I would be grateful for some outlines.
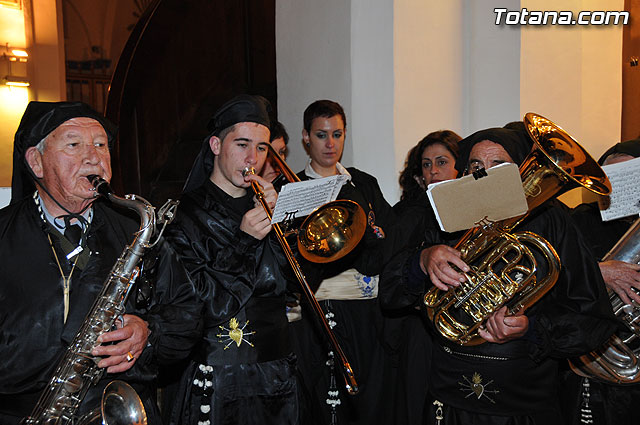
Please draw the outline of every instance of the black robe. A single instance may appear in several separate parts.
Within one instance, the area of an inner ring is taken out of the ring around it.
[[[59,359],[83,322],[87,313],[116,261],[139,226],[135,221],[112,209],[101,201],[94,202],[93,218],[88,231],[87,247],[92,252],[85,267],[74,271],[70,287],[70,307],[67,322],[63,324],[63,288],[61,276],[47,236],[48,227],[41,218],[33,199],[29,197],[0,210],[0,267],[2,278],[0,289],[0,365],[0,423],[5,424],[17,423],[20,418],[28,415],[36,404],[39,394],[50,379]],[[90,389],[79,409],[79,414],[98,406],[105,384],[115,379],[124,380],[134,387],[144,401],[150,425],[160,423],[154,401],[155,395],[154,381],[157,373],[158,362],[166,364],[186,357],[198,338],[200,331],[200,306],[183,269],[177,262],[173,252],[166,242],[161,242],[155,250],[148,252],[148,265],[154,264],[149,279],[138,279],[126,304],[128,314],[136,314],[148,322],[150,331],[149,345],[129,371],[117,374],[105,374],[98,384]],[[72,267],[67,262],[58,236],[52,235],[52,240],[66,275]]]
[[[389,343],[395,324],[391,319],[383,316],[377,298],[352,300],[327,300],[319,302],[324,311],[333,313],[334,333],[353,368],[360,392],[354,396],[347,395],[339,364],[334,371],[327,364],[327,344],[325,336],[319,327],[317,319],[303,298],[302,320],[291,323],[300,367],[311,403],[310,409],[318,424],[332,424],[331,411],[327,402],[329,390],[338,391],[340,400],[334,420],[339,424],[393,424],[393,405],[397,357]],[[379,237],[381,230],[386,234],[395,217],[391,207],[384,198],[375,177],[353,168],[347,168],[353,179],[343,186],[337,198],[353,200],[359,204],[373,221],[366,229],[363,239],[353,251],[338,261],[320,265],[302,262],[308,280],[318,284],[324,279],[335,276],[346,270],[353,268],[365,276],[375,276],[381,272],[384,259],[386,238]],[[297,175],[303,180],[309,179],[303,171]]]
[[[285,310],[286,278],[283,271],[288,266],[276,241],[271,236],[259,241],[239,229],[242,216],[254,206],[251,192],[240,198],[232,198],[208,180],[201,187],[183,195],[176,220],[167,230],[166,235],[179,254],[179,258],[189,272],[193,284],[204,304],[204,336],[184,374],[171,420],[172,424],[195,424],[199,421],[209,420],[211,424],[265,424],[282,425],[298,423],[298,410],[295,360],[288,339],[288,324]],[[213,385],[207,389],[197,383],[210,381]],[[242,330],[242,339],[232,340],[238,330]]]
[[[634,425],[638,422],[636,409],[640,401],[640,384],[620,385],[598,382],[593,379],[589,379],[588,401],[585,397],[584,378],[574,374],[566,364],[562,376],[561,403],[567,424],[574,425],[580,424],[584,402],[588,402],[588,409],[593,417],[594,423],[605,425]],[[596,258],[601,260],[625,233],[637,217],[619,219],[606,222],[602,221],[599,208],[597,203],[590,203],[581,205],[571,210],[571,215],[585,240]]]
[[[561,424],[556,381],[559,359],[574,356],[590,351],[609,337],[616,326],[597,264],[565,211],[558,206],[546,205],[533,212],[518,229],[531,231],[547,239],[556,250],[562,263],[559,279],[553,288],[525,313],[529,319],[529,330],[523,337],[503,344],[488,343],[465,347],[449,342],[438,334],[434,338],[429,389],[433,399],[444,404],[442,424],[486,423],[537,424]],[[431,285],[427,277],[419,268],[419,251],[408,250],[397,255],[386,267],[382,277],[383,301],[395,305],[412,302],[421,297]],[[438,406],[428,403],[425,423],[435,423]],[[428,245],[447,242],[441,239],[426,241]]]
[[[394,420],[398,423],[409,425],[421,425],[423,421],[423,409],[427,394],[429,381],[427,377],[430,365],[431,349],[432,342],[428,327],[426,314],[421,309],[421,303],[417,299],[414,304],[398,306],[400,308],[391,308],[389,314],[393,314],[401,319],[401,332],[397,332],[393,344],[400,356],[398,364],[398,385],[395,395],[395,407]],[[387,261],[400,251],[404,249],[416,249],[425,240],[425,232],[430,231],[437,232],[438,223],[424,191],[414,198],[405,198],[394,205],[393,209],[397,219],[393,226],[387,233],[389,242],[385,250]],[[386,289],[381,287],[380,291],[381,297],[386,293]],[[381,281],[381,286],[389,283]]]

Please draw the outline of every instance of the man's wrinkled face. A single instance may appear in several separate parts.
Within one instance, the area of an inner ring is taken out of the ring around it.
[[[500,144],[487,140],[483,140],[472,147],[466,169],[465,174],[470,174],[481,169],[488,169],[503,163],[514,163],[514,161],[507,152]]]
[[[40,178],[43,185],[48,189],[52,196],[65,206],[85,202],[94,198],[95,191],[87,176],[92,174],[100,176],[109,182],[112,175],[107,134],[99,122],[91,118],[79,117],[65,121],[46,137],[43,153],[39,152],[36,147],[32,147],[27,150],[27,161],[36,176]]]
[[[214,169],[210,178],[214,183],[228,194],[234,197],[242,196],[251,183],[245,181],[243,174],[244,167],[253,167],[259,174],[266,159],[270,132],[265,125],[249,122],[242,122],[234,125],[232,131],[221,140],[215,136],[211,137],[210,142],[211,149],[215,156]]]

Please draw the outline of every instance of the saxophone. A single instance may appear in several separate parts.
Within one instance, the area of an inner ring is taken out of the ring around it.
[[[156,216],[153,208],[149,202],[135,195],[126,195],[124,199],[113,194],[108,182],[96,175],[87,176],[98,194],[108,199],[113,203],[136,211],[140,218],[141,224],[132,244],[126,247],[113,267],[93,305],[87,314],[84,321],[57,366],[54,373],[30,415],[22,421],[24,425],[40,424],[44,425],[81,424],[147,424],[146,412],[138,395],[129,385],[121,381],[114,381],[108,384],[103,394],[101,406],[79,418],[75,413],[90,387],[98,382],[104,373],[104,369],[96,367],[99,360],[91,354],[92,349],[98,345],[97,338],[104,333],[113,329],[117,319],[124,314],[126,300],[139,273],[138,265],[146,249],[154,246],[149,242],[156,229]],[[159,220],[165,225],[173,218],[177,202],[171,200],[160,209],[164,213]]]
[[[585,377],[616,384],[630,384],[640,382],[640,306],[634,301],[630,304],[625,304],[613,290],[607,288],[609,298],[615,314],[627,327],[626,331],[616,333],[599,349],[571,360],[570,365],[574,372]],[[634,223],[602,260],[617,260],[640,265],[640,217]]]

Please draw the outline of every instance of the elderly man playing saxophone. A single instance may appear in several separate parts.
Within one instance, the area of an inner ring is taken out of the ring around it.
[[[111,178],[110,153],[115,140],[116,129],[109,121],[81,102],[31,102],[27,107],[15,136],[11,205],[0,211],[0,269],[3,275],[0,290],[0,398],[0,424],[15,424],[32,412],[42,391],[51,379],[62,355],[77,333],[117,259],[140,226],[97,195],[87,176],[96,175],[107,181]],[[156,374],[157,362],[169,362],[186,356],[199,335],[199,305],[184,272],[174,259],[169,245],[162,241],[146,260],[148,279],[139,278],[126,303],[126,313],[116,322],[118,329],[103,333],[91,353],[105,371],[97,385],[91,386],[74,415],[80,416],[98,405],[104,388],[108,382],[117,379],[129,382],[142,398],[149,424],[159,423],[152,385]]]

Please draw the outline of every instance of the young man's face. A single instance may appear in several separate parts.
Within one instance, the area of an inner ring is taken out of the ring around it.
[[[234,197],[243,196],[250,184],[244,180],[243,171],[246,167],[253,167],[258,174],[262,168],[267,156],[267,145],[269,141],[270,132],[266,126],[257,123],[243,122],[234,125],[232,131],[221,140],[215,136],[211,137],[210,142],[211,149],[215,156],[214,169],[210,178],[214,183],[228,194]]]

